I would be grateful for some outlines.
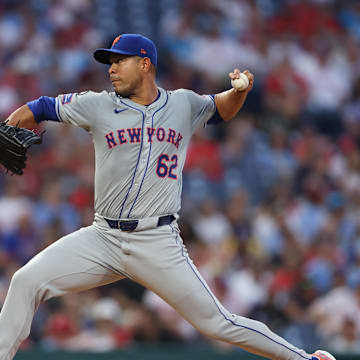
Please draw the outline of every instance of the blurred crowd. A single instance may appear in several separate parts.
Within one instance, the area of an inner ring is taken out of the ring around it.
[[[237,67],[255,73],[255,85],[244,108],[235,119],[226,125],[210,126],[194,134],[185,166],[183,200],[180,224],[184,241],[192,258],[217,296],[230,311],[265,322],[272,329],[296,345],[311,350],[323,346],[334,352],[360,353],[360,15],[360,2],[356,0],[182,0],[103,0],[12,1],[0,0],[0,116],[4,119],[18,106],[42,95],[55,96],[60,93],[110,89],[105,67],[92,59],[93,49],[110,45],[113,38],[120,32],[141,32],[155,40],[159,52],[158,83],[166,89],[189,88],[201,93],[217,93],[230,87],[227,73]],[[36,130],[47,129],[43,145],[32,148],[25,176],[17,177],[0,172],[0,306],[3,302],[12,274],[35,254],[64,235],[92,223],[94,158],[91,138],[85,131],[47,121]],[[126,280],[97,289],[51,300],[41,306],[35,318],[30,338],[22,345],[23,349],[39,346],[45,349],[85,350],[98,352],[128,347],[140,343],[195,343],[212,341],[204,338],[157,296],[138,285]]]

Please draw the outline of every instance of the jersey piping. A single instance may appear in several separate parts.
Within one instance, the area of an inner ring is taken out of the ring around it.
[[[139,163],[142,149],[144,136],[144,129],[145,115],[143,111],[142,110],[125,103],[120,98],[120,102],[124,105],[128,106],[133,109],[141,113],[142,115],[142,134],[140,148],[139,152],[135,169],[133,175],[131,183],[126,195],[123,201],[120,212],[119,218],[121,218],[122,217],[123,209],[133,185],[136,173]]]
[[[150,142],[150,147],[145,170],[141,183],[139,188],[135,199],[130,209],[127,217],[129,218],[132,210],[137,200],[139,195],[145,178],[148,168],[151,152],[152,146],[152,142]],[[154,128],[154,118],[155,114],[165,107],[168,101],[168,94],[166,91],[166,100],[164,104],[157,110],[156,110],[152,116],[152,128]]]

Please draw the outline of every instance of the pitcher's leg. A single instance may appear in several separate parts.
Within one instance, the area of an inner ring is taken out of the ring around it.
[[[217,300],[188,256],[186,250],[182,245],[182,240],[177,234],[171,235],[171,231],[167,235],[169,239],[165,239],[166,231],[163,229],[158,231],[156,240],[141,241],[139,246],[135,247],[128,264],[128,269],[134,279],[156,293],[172,306],[199,331],[216,339],[233,344],[253,353],[275,360],[305,360],[312,359],[312,356],[292,345],[279,336],[270,331],[263,323],[229,313]]]
[[[0,314],[0,360],[9,360],[13,358],[20,344],[29,334],[34,314],[40,303],[52,297],[62,295],[68,292],[84,290],[95,287],[121,279],[121,275],[112,272],[102,265],[98,254],[104,255],[99,242],[98,234],[91,226],[75,232],[59,240],[34,257],[30,262],[16,272],[12,278],[6,299]]]
[[[192,273],[185,271],[185,277],[188,282],[189,289],[193,290],[173,305],[175,309],[201,332],[211,337],[240,347],[248,351],[267,358],[275,360],[301,360],[313,359],[304,351],[297,348],[274,333],[264,324],[258,321],[232,314],[221,305],[209,288],[189,258],[187,258],[187,264]],[[166,300],[166,293],[161,294],[157,293]]]

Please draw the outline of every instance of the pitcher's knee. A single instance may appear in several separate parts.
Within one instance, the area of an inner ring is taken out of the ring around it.
[[[11,280],[10,287],[14,289],[15,290],[20,290],[25,291],[34,287],[35,286],[36,279],[33,278],[29,272],[25,267],[22,267],[22,268],[16,271],[13,276]]]
[[[198,330],[205,335],[218,340],[227,342],[240,344],[247,341],[248,337],[243,335],[249,331],[255,330],[257,334],[261,333],[265,334],[269,332],[269,328],[261,322],[232,314],[229,313],[224,316],[215,317],[210,321],[201,323],[201,326],[197,326]]]
[[[38,294],[36,293],[42,290],[41,280],[33,274],[31,270],[27,269],[26,266],[15,272],[12,278],[10,285],[9,291],[14,291],[18,293],[28,293],[28,297],[31,294]]]
[[[39,270],[32,266],[25,265],[25,266],[15,272],[11,281],[10,288],[14,291],[23,293],[26,292],[28,296],[35,299],[35,303],[38,304],[45,301],[50,299],[50,298],[64,294],[59,284],[56,283],[49,275],[38,272]]]

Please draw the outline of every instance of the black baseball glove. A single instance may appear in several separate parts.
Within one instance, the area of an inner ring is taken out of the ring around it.
[[[30,146],[34,144],[41,144],[42,140],[42,134],[39,136],[33,131],[23,128],[7,125],[7,122],[0,123],[0,162],[8,171],[21,176],[25,167],[27,158],[26,154]]]

